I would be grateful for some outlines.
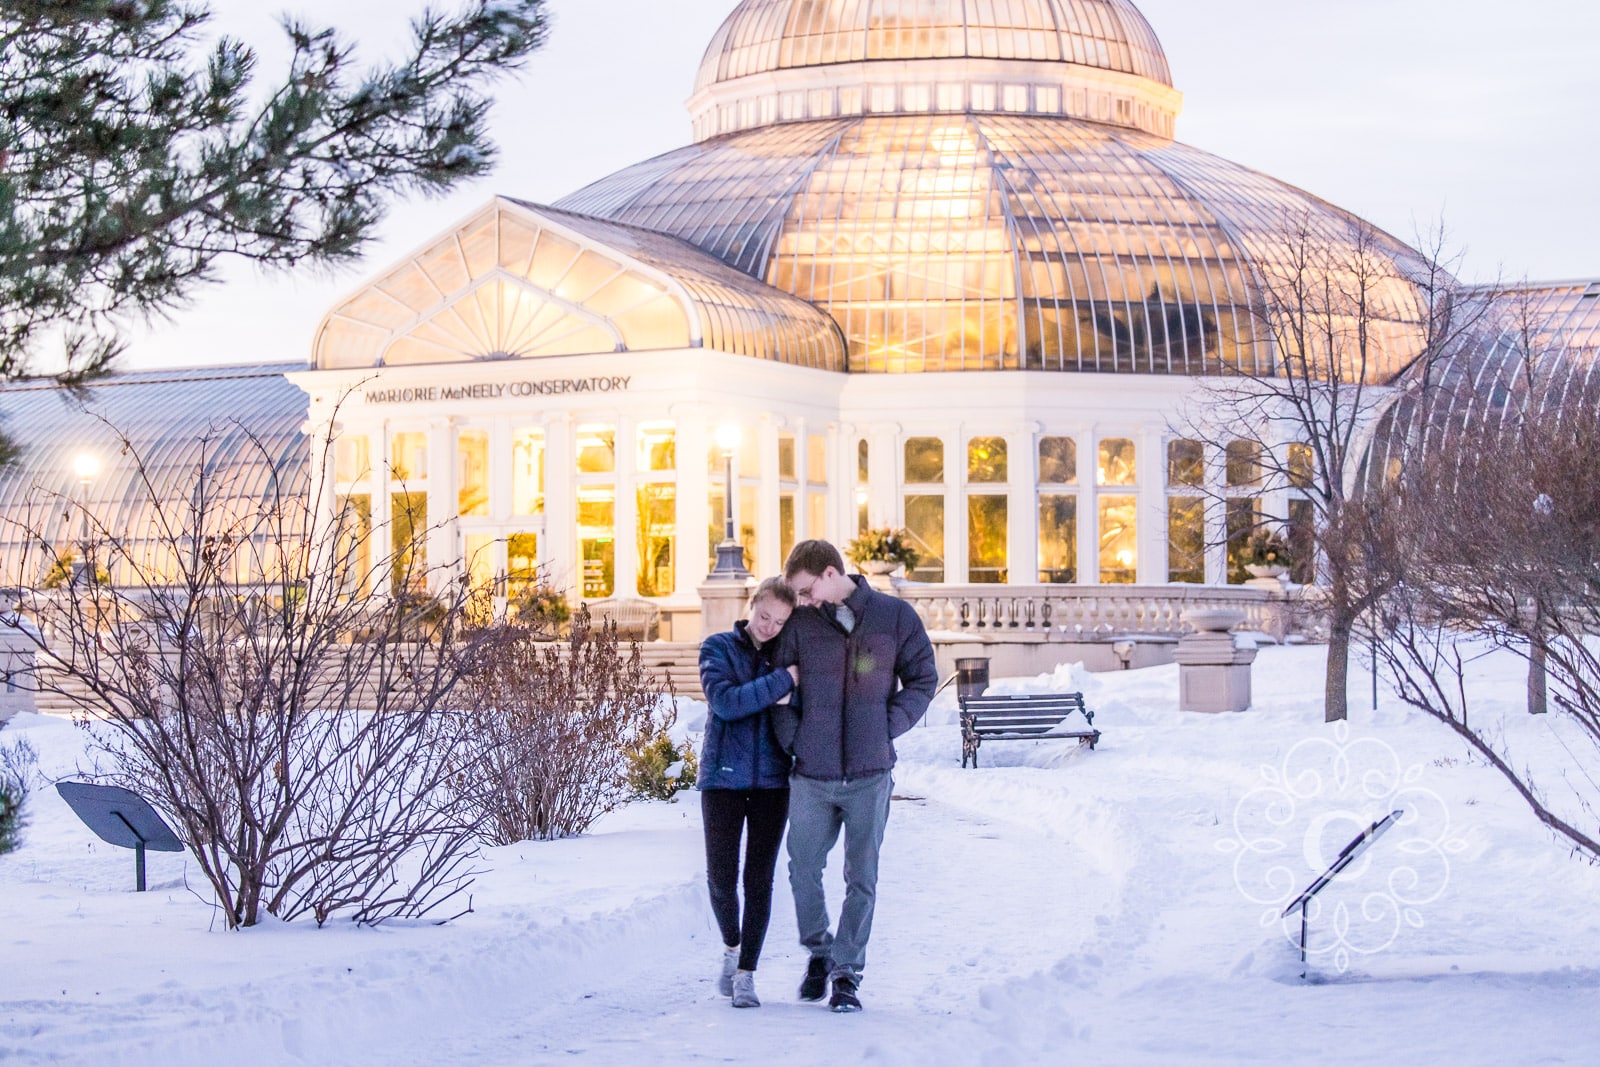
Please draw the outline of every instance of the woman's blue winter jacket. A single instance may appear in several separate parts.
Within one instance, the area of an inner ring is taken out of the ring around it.
[[[769,711],[772,704],[793,689],[793,680],[788,670],[774,670],[767,657],[748,635],[745,621],[740,620],[732,631],[713,635],[702,644],[699,664],[701,685],[709,707],[697,781],[699,789],[765,789],[788,788],[791,761],[772,734]]]

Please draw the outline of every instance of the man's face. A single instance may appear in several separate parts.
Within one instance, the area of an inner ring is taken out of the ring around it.
[[[815,606],[825,603],[838,603],[845,599],[854,584],[839,580],[843,577],[831,564],[818,576],[801,570],[789,583],[800,605]],[[840,591],[840,585],[847,585],[851,588]]]

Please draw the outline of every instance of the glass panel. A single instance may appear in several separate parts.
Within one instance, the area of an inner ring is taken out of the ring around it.
[[[1313,501],[1301,498],[1288,500],[1288,542],[1292,560],[1289,577],[1296,583],[1309,585],[1315,581],[1315,515]]]
[[[540,515],[544,510],[545,484],[545,440],[543,430],[536,428],[520,428],[514,431],[512,442],[512,513],[519,516]]]
[[[1077,582],[1077,496],[1064,494],[1045,494],[1040,496],[1038,510],[1039,582],[1052,584]]]
[[[828,476],[826,438],[822,435],[813,434],[808,437],[807,482],[816,485],[826,485],[829,480]]]
[[[757,537],[758,491],[755,486],[741,486],[737,488],[739,536],[739,540],[745,550],[745,561],[747,569],[757,575],[761,574]]]
[[[726,516],[725,509],[726,495],[724,485],[720,480],[712,486],[708,494],[709,517],[707,531],[707,570],[709,574],[714,568],[716,560],[716,547],[724,540],[726,532]]]
[[[1168,464],[1167,485],[1175,487],[1201,487],[1204,483],[1204,450],[1201,442],[1192,440],[1179,439],[1168,443]]]
[[[976,437],[969,439],[967,471],[968,481],[975,483],[1003,483],[1007,481],[1007,444],[1003,437]]]
[[[1249,487],[1259,485],[1262,479],[1261,456],[1260,445],[1254,441],[1242,440],[1229,441],[1226,447],[1226,484],[1230,487]]]
[[[808,502],[807,523],[807,536],[811,538],[823,538],[827,536],[828,527],[827,522],[827,496],[823,493],[810,493],[807,498]]]
[[[407,593],[422,593],[426,591],[426,549],[425,540],[428,523],[427,493],[400,492],[391,494],[391,593],[397,596]]]
[[[415,484],[426,480],[427,474],[427,434],[419,432],[401,432],[392,435],[390,442],[390,471],[392,479]]]
[[[638,469],[645,471],[675,471],[675,427],[670,424],[644,424],[638,428]]]
[[[793,480],[796,476],[796,442],[793,434],[780,433],[778,440],[778,469],[780,478]]]
[[[371,494],[361,493],[338,497],[338,554],[341,570],[341,585],[349,595],[367,596],[371,594],[372,546]]]
[[[489,493],[489,435],[487,430],[462,430],[457,435],[458,500],[457,513],[461,516],[486,516],[490,514]]]
[[[337,440],[334,447],[335,463],[335,480],[340,483],[350,483],[365,480],[371,472],[370,455],[370,438],[365,435],[341,435]]]
[[[580,486],[577,491],[577,531],[582,569],[581,596],[587,600],[612,596],[614,589],[615,546],[614,542],[615,490],[609,486]]]
[[[494,579],[496,568],[496,539],[493,534],[469,533],[463,536],[463,555],[466,572],[470,586],[475,591],[487,591]]]
[[[637,593],[647,597],[670,595],[675,590],[675,574],[673,563],[676,521],[675,502],[675,486],[670,483],[653,483],[640,486],[636,492],[637,514]]]
[[[608,425],[587,425],[578,427],[576,436],[577,452],[577,470],[582,473],[607,473],[615,471],[615,429]]]
[[[1076,456],[1076,440],[1070,437],[1049,436],[1039,439],[1039,483],[1044,484],[1077,484]]]
[[[1310,445],[1303,443],[1291,443],[1287,450],[1287,465],[1289,482],[1291,487],[1302,490],[1308,490],[1312,487],[1314,478],[1314,454]]]
[[[906,524],[913,546],[920,556],[917,568],[907,574],[909,578],[919,581],[944,582],[944,496],[940,494],[907,494],[904,499]]]
[[[862,439],[857,442],[857,482],[864,484],[869,481],[869,445],[868,440]]]
[[[1008,532],[1007,497],[985,494],[968,496],[968,581],[975,583],[1004,583],[1007,579],[1008,555],[1007,542]]]
[[[1205,551],[1204,498],[1168,496],[1168,580],[1174,582],[1205,583]]]
[[[1101,584],[1128,584],[1137,580],[1137,496],[1106,493],[1099,498],[1100,551],[1099,556],[1100,580]]]
[[[786,492],[779,495],[779,523],[780,557],[786,560],[796,541],[796,507],[795,494]]]
[[[538,585],[538,534],[533,532],[509,534],[506,541],[507,565],[506,569],[507,583],[507,595],[514,599]]]
[[[905,482],[910,483],[942,483],[944,479],[943,444],[942,439],[929,437],[913,437],[905,440]]]
[[[1136,485],[1135,445],[1130,439],[1108,438],[1100,442],[1097,475],[1097,485]]]
[[[1257,501],[1254,497],[1234,497],[1226,501],[1227,560],[1228,568],[1227,581],[1231,584],[1241,584],[1252,576],[1244,569],[1249,557],[1248,542],[1251,534],[1258,524]]]

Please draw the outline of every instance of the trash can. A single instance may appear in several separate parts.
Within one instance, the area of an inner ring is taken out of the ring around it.
[[[981,657],[955,659],[957,696],[959,700],[982,695],[986,691],[989,680],[989,659]]]

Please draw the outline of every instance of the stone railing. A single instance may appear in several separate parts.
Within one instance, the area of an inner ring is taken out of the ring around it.
[[[1232,608],[1246,613],[1241,629],[1261,631],[1279,640],[1300,629],[1299,590],[1276,592],[1245,586],[1155,585],[1085,586],[1059,585],[943,585],[895,582],[893,592],[913,606],[929,631],[972,633],[1032,633],[1059,640],[1088,640],[1126,634],[1177,635],[1192,629],[1183,622],[1184,613],[1196,609]]]

